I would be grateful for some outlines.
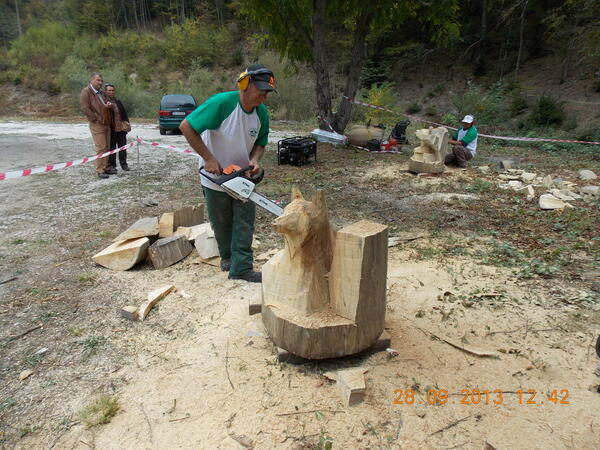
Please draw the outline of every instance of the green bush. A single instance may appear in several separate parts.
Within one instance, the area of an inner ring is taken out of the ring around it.
[[[263,64],[273,71],[276,80],[275,83],[278,94],[273,93],[269,95],[266,104],[270,111],[272,120],[289,120],[302,121],[314,118],[316,109],[314,83],[310,69],[305,66],[292,67],[285,59],[281,60],[276,54],[270,52],[266,52],[256,61],[251,61],[251,63],[257,62]]]
[[[396,92],[394,84],[389,82],[386,82],[379,85],[373,85],[370,89],[363,93],[366,103],[387,108],[393,110],[397,103]],[[373,124],[386,123],[391,123],[395,121],[398,115],[385,111],[372,108],[368,108],[365,113],[365,121],[370,122]]]
[[[79,92],[89,83],[89,79],[91,74],[85,63],[80,57],[70,55],[61,66],[57,78],[57,84],[61,91],[61,92],[70,94],[69,97],[73,106],[77,107],[79,103]]]
[[[486,92],[473,83],[469,83],[466,91],[461,94],[452,93],[450,95],[453,105],[459,116],[466,114],[473,114],[479,123],[484,123],[487,125],[502,124],[511,116],[508,108],[505,95],[505,86],[500,82],[495,84]]]
[[[414,101],[408,105],[406,109],[406,113],[410,114],[414,114],[420,112],[421,110],[421,106],[418,102]]]
[[[563,103],[556,99],[546,95],[543,95],[534,103],[529,119],[532,124],[539,126],[559,126],[566,120],[566,115]]]
[[[119,65],[108,68],[102,72],[103,76],[105,82],[109,82],[115,85],[117,98],[122,101],[129,115],[135,117],[156,117],[161,97],[160,92],[150,90],[145,84],[136,82],[127,75],[122,65]]]
[[[188,19],[182,25],[174,24],[165,30],[166,38],[164,45],[165,56],[170,64],[174,67],[185,68],[189,63],[190,59],[195,59],[206,67],[220,66],[227,67],[240,55],[233,51],[233,38],[226,27],[218,27],[200,19]]]
[[[76,37],[76,29],[54,22],[45,22],[38,26],[32,27],[20,38],[12,41],[8,56],[11,65],[12,79],[15,83],[46,91],[56,92],[57,88],[53,80],[66,57],[70,54]]]
[[[510,107],[510,111],[513,116],[519,115],[523,113],[528,109],[529,105],[527,101],[523,96],[519,95],[512,96]]]

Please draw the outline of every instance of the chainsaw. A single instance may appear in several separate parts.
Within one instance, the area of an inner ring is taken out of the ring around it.
[[[278,205],[255,191],[256,185],[264,178],[264,169],[260,169],[258,173],[252,177],[248,177],[244,175],[246,171],[251,170],[251,166],[243,168],[235,165],[231,165],[224,169],[222,175],[215,177],[210,176],[202,172],[204,166],[199,169],[200,174],[210,181],[220,186],[227,193],[232,197],[243,202],[250,200],[259,206],[279,217],[283,214],[283,209]]]

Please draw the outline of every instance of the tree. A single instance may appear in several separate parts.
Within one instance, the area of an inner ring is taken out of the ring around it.
[[[454,19],[458,8],[456,0],[441,0],[434,2],[416,2],[411,0],[367,2],[358,0],[240,0],[241,12],[268,32],[270,45],[282,55],[287,57],[293,62],[309,63],[315,75],[317,108],[321,128],[328,129],[330,124],[336,132],[343,132],[350,118],[352,104],[347,98],[354,98],[360,85],[360,78],[366,55],[368,38],[372,30],[399,24],[409,20],[418,20],[429,29],[431,40],[436,43],[446,42],[458,36],[459,27]],[[331,69],[336,68],[345,74],[345,84],[337,112],[333,112],[332,105],[334,96],[331,84]]]

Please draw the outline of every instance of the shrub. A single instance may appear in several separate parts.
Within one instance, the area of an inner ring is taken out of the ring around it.
[[[80,415],[84,423],[89,427],[100,424],[104,424],[109,422],[113,416],[117,413],[120,408],[117,397],[104,394],[95,398],[81,411]]]
[[[8,57],[13,67],[13,81],[33,88],[52,91],[56,90],[52,82],[60,66],[72,49],[77,34],[74,29],[55,22],[45,22],[40,25],[29,28],[21,38],[14,40],[8,53]]]
[[[79,93],[86,85],[89,81],[90,72],[83,60],[76,56],[70,55],[61,66],[57,78],[57,84],[62,92],[70,94],[71,103],[76,107],[79,103]]]
[[[529,106],[527,100],[523,96],[519,95],[512,96],[510,107],[510,111],[513,116],[516,116],[521,114],[528,109]]]
[[[433,116],[437,115],[438,112],[436,106],[434,105],[430,105],[425,109],[425,113],[429,116]]]
[[[406,109],[406,112],[409,114],[413,114],[417,113],[421,111],[421,106],[418,102],[414,101],[408,105]]]
[[[279,94],[270,94],[266,104],[271,113],[271,117],[276,120],[292,120],[301,121],[314,118],[316,109],[315,98],[314,82],[307,67],[301,65],[293,66],[285,59],[280,59],[275,53],[267,52],[262,55],[257,61],[251,61],[252,63],[257,62],[263,64],[274,72],[276,80],[276,88]]]
[[[365,102],[374,105],[388,108],[393,110],[397,102],[394,85],[388,81],[379,85],[374,85],[364,94]],[[374,124],[385,123],[391,123],[396,119],[397,115],[389,112],[372,108],[368,108],[365,113],[365,121],[370,121]]]
[[[461,94],[451,93],[450,97],[454,106],[457,111],[459,116],[466,114],[472,114],[481,123],[485,123],[489,125],[496,124],[502,124],[509,118],[510,114],[506,102],[504,86],[500,81],[491,87],[488,91],[484,93],[481,88],[470,82],[466,91]]]
[[[546,95],[542,95],[534,104],[529,119],[534,125],[541,126],[558,126],[562,124],[566,118],[566,114],[564,110],[564,105],[561,101]]]
[[[205,67],[212,67],[216,65],[227,66],[237,57],[233,49],[233,39],[227,28],[213,25],[200,19],[188,19],[182,25],[174,24],[166,29],[166,39],[164,45],[165,52],[167,59],[172,66],[184,68],[187,64],[191,55]]]

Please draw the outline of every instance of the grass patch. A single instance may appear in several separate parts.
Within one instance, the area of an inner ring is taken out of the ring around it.
[[[96,275],[94,273],[88,272],[82,272],[84,273],[80,273],[76,278],[76,282],[87,285],[91,285],[95,283],[97,279]]]
[[[107,339],[106,337],[102,336],[91,335],[84,339],[82,342],[85,351],[90,353],[95,352],[98,348],[106,343]]]
[[[119,410],[120,406],[116,397],[107,394],[103,394],[94,398],[80,413],[80,417],[87,427],[91,427],[96,425],[108,423]]]
[[[0,411],[3,411],[8,409],[12,407],[16,404],[16,401],[15,400],[11,398],[8,398],[1,403],[0,404]]]

